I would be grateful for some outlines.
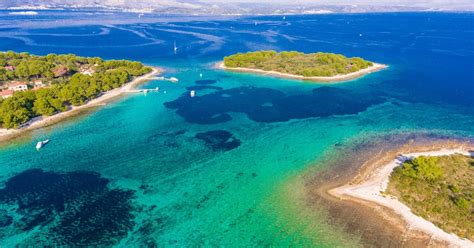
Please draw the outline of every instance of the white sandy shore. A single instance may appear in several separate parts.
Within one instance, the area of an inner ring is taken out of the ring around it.
[[[273,76],[284,78],[296,79],[301,80],[319,82],[340,82],[349,80],[354,79],[373,72],[379,71],[388,67],[388,65],[375,63],[371,66],[367,68],[354,72],[346,74],[340,74],[333,76],[326,77],[322,76],[307,77],[303,76],[273,71],[266,71],[258,69],[254,69],[238,67],[232,68],[225,66],[223,62],[216,63],[217,68],[225,70],[241,72],[247,72]]]
[[[26,131],[35,129],[50,125],[68,117],[72,116],[81,111],[90,108],[102,105],[114,98],[118,97],[118,96],[131,90],[138,85],[148,80],[152,77],[162,72],[161,68],[152,67],[152,71],[149,73],[134,79],[120,88],[113,89],[104,93],[100,96],[90,101],[85,104],[80,106],[72,107],[67,111],[63,112],[47,117],[43,116],[34,118],[27,123],[23,125],[17,129],[0,129],[0,140],[7,139],[11,137],[16,136]]]
[[[371,202],[389,208],[402,217],[407,223],[410,229],[414,229],[419,230],[428,234],[434,239],[438,239],[446,241],[453,247],[474,247],[474,243],[467,239],[463,239],[454,234],[447,233],[432,223],[423,218],[418,216],[411,212],[410,208],[405,205],[392,196],[381,195],[387,188],[390,176],[394,168],[401,165],[405,161],[420,156],[439,156],[456,154],[457,153],[472,156],[470,152],[462,148],[457,149],[445,149],[436,151],[404,154],[399,156],[396,159],[372,172],[369,177],[362,182],[354,185],[349,184],[329,190],[330,194],[340,199],[353,199]]]

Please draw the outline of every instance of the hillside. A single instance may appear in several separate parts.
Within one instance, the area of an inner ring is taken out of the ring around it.
[[[9,51],[5,53],[0,53],[0,104],[0,126],[6,128],[16,128],[37,116],[48,116],[67,110],[71,106],[79,106],[109,90],[120,87],[136,77],[149,73],[151,69],[138,62],[123,60],[115,60],[105,61],[99,58],[81,57],[72,54],[62,55],[50,54],[46,56],[37,56],[26,53],[17,53]]]

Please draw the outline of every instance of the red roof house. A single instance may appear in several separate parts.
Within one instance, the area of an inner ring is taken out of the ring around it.
[[[6,98],[11,97],[13,95],[14,91],[12,90],[2,90],[4,91],[0,91],[0,96],[5,99]]]
[[[55,77],[61,77],[65,75],[69,72],[69,69],[65,66],[58,66],[54,68],[53,69],[52,71]]]

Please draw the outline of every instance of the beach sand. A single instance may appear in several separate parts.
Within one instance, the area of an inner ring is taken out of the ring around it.
[[[445,149],[422,152],[403,154],[398,155],[397,157],[388,163],[366,173],[362,175],[363,180],[358,179],[356,183],[349,182],[348,184],[329,190],[330,194],[342,200],[353,200],[362,204],[367,201],[390,209],[397,214],[413,229],[421,231],[431,236],[432,239],[437,239],[445,241],[451,246],[460,247],[474,247],[474,242],[466,239],[462,239],[454,234],[447,233],[432,223],[423,218],[412,213],[409,207],[397,200],[395,197],[383,194],[386,190],[389,182],[390,176],[394,168],[401,165],[404,162],[419,156],[440,156],[458,154],[462,154],[467,156],[471,156],[471,152],[474,148],[459,147],[455,149]]]
[[[341,82],[346,81],[360,77],[373,72],[379,71],[388,67],[388,65],[375,63],[371,66],[367,68],[354,72],[346,74],[342,74],[328,77],[319,76],[311,77],[307,77],[285,73],[278,72],[274,71],[266,71],[258,69],[243,68],[239,67],[231,68],[225,66],[223,62],[220,62],[215,65],[216,68],[230,71],[243,72],[254,73],[264,75],[274,76],[276,77],[294,79],[306,81],[321,82]]]
[[[322,209],[328,213],[329,219],[333,225],[338,226],[347,232],[360,237],[360,241],[364,246],[373,247],[439,247],[460,246],[443,236],[436,236],[412,225],[402,216],[389,206],[383,205],[376,202],[349,196],[342,197],[333,195],[333,190],[347,185],[352,186],[364,183],[379,169],[393,161],[400,154],[408,154],[422,152],[431,152],[445,149],[452,151],[458,149],[467,151],[474,147],[474,142],[463,138],[423,133],[417,134],[405,134],[401,133],[382,136],[366,137],[363,141],[359,140],[350,145],[335,149],[326,159],[321,160],[317,164],[325,164],[325,170],[309,169],[300,175],[300,180],[304,181],[305,200],[309,209],[314,208],[316,212]]]
[[[0,142],[4,143],[9,140],[17,137],[29,131],[48,126],[57,123],[70,117],[75,116],[85,111],[85,110],[104,105],[109,102],[126,93],[141,84],[148,81],[150,78],[159,74],[162,72],[162,68],[152,67],[152,71],[149,73],[139,77],[137,77],[128,83],[119,88],[114,89],[104,93],[100,96],[90,101],[83,105],[79,106],[72,106],[69,110],[62,112],[56,114],[51,116],[42,116],[34,118],[27,123],[23,125],[17,129],[0,129]]]

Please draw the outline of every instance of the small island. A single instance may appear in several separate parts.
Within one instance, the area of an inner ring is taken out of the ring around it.
[[[101,103],[105,100],[116,96],[121,93],[119,88],[124,87],[139,81],[143,81],[149,75],[158,73],[157,69],[146,66],[139,62],[123,60],[105,60],[95,57],[82,57],[71,54],[62,55],[50,54],[43,56],[37,56],[26,53],[18,53],[10,51],[0,53],[0,120],[1,134],[9,134],[8,129],[16,129],[30,125],[34,122],[42,122],[63,116],[66,112],[93,104]]]
[[[348,58],[343,55],[331,53],[324,53],[320,52],[307,54],[294,51],[288,51],[278,52],[270,50],[268,51],[260,51],[244,53],[240,53],[225,57],[223,62],[218,65],[219,68],[233,71],[256,73],[280,77],[321,82],[332,82],[345,81],[363,76],[363,75],[383,69],[387,67],[386,65],[374,63],[363,59],[359,57]]]

